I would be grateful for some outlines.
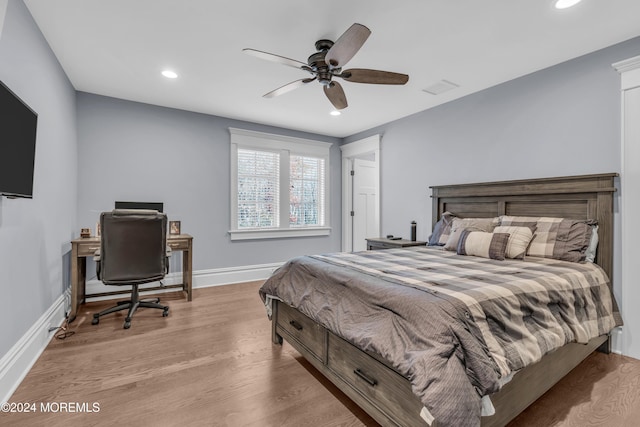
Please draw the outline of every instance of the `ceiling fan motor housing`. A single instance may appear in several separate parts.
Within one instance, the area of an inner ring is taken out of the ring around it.
[[[318,81],[324,85],[328,85],[331,81],[332,76],[329,70],[328,64],[326,64],[325,59],[326,51],[322,51],[312,54],[308,59],[308,64],[316,74],[318,78]]]
[[[318,51],[308,57],[308,64],[313,70],[317,76],[318,81],[327,87],[331,82],[334,72],[340,73],[340,68],[335,68],[331,69],[329,65],[325,61],[325,57],[328,50],[335,44],[332,40],[323,39],[316,41],[315,46]]]

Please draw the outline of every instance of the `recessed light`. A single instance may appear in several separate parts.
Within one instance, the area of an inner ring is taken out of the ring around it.
[[[579,3],[582,0],[557,0],[554,6],[558,9],[564,9],[569,8]]]
[[[162,70],[162,75],[167,78],[174,79],[178,77],[178,76],[174,71],[168,70],[164,70],[163,72]]]
[[[330,112],[330,115],[334,116],[338,116],[342,114],[341,113],[339,110],[334,110]]]

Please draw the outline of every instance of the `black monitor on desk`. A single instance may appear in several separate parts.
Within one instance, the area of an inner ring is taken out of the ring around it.
[[[115,201],[115,209],[135,209],[156,210],[159,212],[163,212],[163,202],[141,202],[119,201]]]

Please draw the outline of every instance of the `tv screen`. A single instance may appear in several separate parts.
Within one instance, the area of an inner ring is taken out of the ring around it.
[[[33,197],[33,186],[37,121],[37,114],[32,110],[6,86],[0,80],[0,195],[29,198]]]

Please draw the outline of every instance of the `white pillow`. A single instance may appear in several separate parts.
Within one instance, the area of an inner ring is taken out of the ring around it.
[[[598,230],[598,225],[594,225],[592,228],[592,233],[589,245],[585,253],[585,260],[589,262],[595,262],[596,252],[599,241]]]
[[[506,233],[510,234],[507,244],[505,256],[508,258],[519,259],[524,259],[528,247],[533,237],[533,233],[530,227],[512,226],[499,226],[494,229],[494,233]]]

